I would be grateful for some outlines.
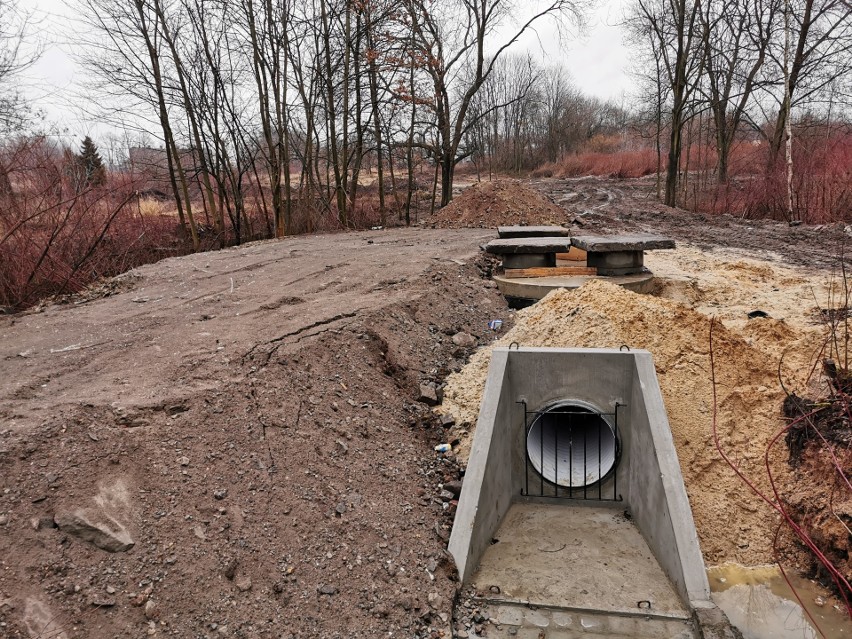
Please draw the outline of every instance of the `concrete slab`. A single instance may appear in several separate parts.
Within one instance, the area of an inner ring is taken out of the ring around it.
[[[600,639],[604,638],[639,639],[695,639],[696,635],[692,621],[618,615],[558,610],[543,608],[533,609],[513,604],[492,604],[480,607],[492,618],[484,635],[492,639],[500,639],[508,637],[534,639]],[[511,619],[513,623],[507,623],[504,619]]]
[[[500,588],[500,599],[520,602],[530,602],[540,606],[631,614],[650,614],[688,620],[690,615],[635,525],[623,517],[621,510],[605,507],[517,503],[512,505],[494,537],[500,541],[488,547],[482,557],[479,569],[471,579],[479,592],[490,593],[493,585]]]
[[[529,254],[558,253],[568,253],[572,244],[572,239],[568,237],[526,237],[522,238],[511,238],[491,240],[485,247],[486,252],[498,255]]]
[[[572,244],[576,247],[591,252],[601,253],[610,252],[639,251],[661,249],[675,249],[675,240],[661,236],[649,234],[633,234],[631,235],[596,236],[576,236],[572,238]]]
[[[522,226],[517,225],[513,226],[502,226],[498,227],[498,236],[503,239],[514,238],[547,237],[570,237],[571,233],[570,229],[558,226]]]

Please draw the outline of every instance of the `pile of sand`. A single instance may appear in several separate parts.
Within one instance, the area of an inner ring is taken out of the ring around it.
[[[788,287],[815,288],[815,295],[824,294],[825,279],[800,277],[787,269],[757,261],[716,259],[690,278],[674,271],[697,259],[708,259],[695,249],[685,249],[678,260],[668,253],[672,279],[664,278],[660,293],[682,298],[687,293],[693,296],[692,303],[633,293],[604,281],[596,280],[575,291],[556,290],[538,304],[518,313],[516,326],[495,344],[502,345],[581,347],[618,347],[623,344],[652,352],[705,558],[711,564],[729,560],[748,565],[770,562],[775,520],[774,512],[751,493],[719,455],[712,438],[712,394],[709,335],[710,315],[691,308],[705,300],[712,315],[720,317],[713,334],[718,402],[717,428],[726,453],[766,492],[770,492],[764,468],[764,453],[770,439],[783,427],[780,410],[784,395],[778,381],[778,363],[784,352],[784,384],[789,390],[804,385],[822,338],[822,328],[813,321],[815,301],[788,296]],[[460,426],[460,458],[467,459],[491,351],[485,350],[476,353],[464,370],[449,378],[441,411],[454,414]],[[775,318],[783,308],[797,309],[789,319],[747,319],[743,310],[759,300]],[[783,443],[772,457],[773,469],[782,483],[790,478]],[[735,307],[725,307],[726,294]],[[743,282],[734,275],[743,273]]]
[[[566,211],[526,184],[511,180],[477,183],[467,188],[448,205],[436,213],[435,220],[436,226],[444,228],[491,228],[503,225],[561,225],[567,223],[570,217]]]

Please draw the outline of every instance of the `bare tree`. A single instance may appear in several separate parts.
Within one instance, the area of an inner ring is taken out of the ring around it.
[[[731,148],[755,92],[762,84],[761,73],[766,62],[769,48],[778,31],[779,0],[705,0],[700,16],[706,71],[704,82],[699,84],[699,90],[703,91],[713,118],[717,153],[717,181],[724,184],[728,178],[728,167]]]
[[[778,42],[769,51],[777,71],[776,85],[783,89],[773,94],[778,104],[778,109],[770,145],[770,163],[774,164],[785,138],[785,127],[792,108],[805,105],[819,97],[836,79],[846,76],[852,71],[852,4],[846,0],[788,0],[788,16],[790,24],[791,46],[788,72],[790,76],[782,83],[785,67],[783,42]]]
[[[0,133],[8,133],[22,128],[27,116],[25,102],[14,81],[20,73],[30,66],[40,57],[41,49],[37,44],[26,50],[33,15],[21,8],[17,0],[0,0]]]
[[[682,148],[683,128],[689,117],[689,108],[704,59],[698,46],[701,41],[696,27],[699,20],[701,6],[699,0],[638,0],[635,8],[637,23],[659,52],[661,65],[671,97],[670,133],[664,203],[674,207],[677,202],[678,185]]]
[[[511,15],[523,12],[512,0],[455,0],[443,3],[435,3],[424,0],[407,0],[406,4],[417,43],[424,57],[424,70],[432,82],[433,104],[438,136],[438,146],[428,150],[440,165],[441,177],[441,206],[448,204],[452,196],[453,177],[456,165],[470,155],[471,151],[461,146],[467,132],[476,123],[468,117],[471,103],[507,50],[527,32],[543,21],[550,19],[564,24],[568,20],[579,21],[584,5],[575,0],[550,0],[526,3],[531,10],[527,18],[509,29],[509,35],[498,40],[501,27],[505,29]]]

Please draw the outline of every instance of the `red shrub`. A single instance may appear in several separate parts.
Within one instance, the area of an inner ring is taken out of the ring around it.
[[[182,251],[175,235],[175,221],[145,219],[138,214],[135,183],[127,176],[113,175],[104,187],[90,188],[78,182],[59,149],[39,138],[17,141],[0,150],[0,236],[0,306],[22,308],[34,303],[44,296],[78,291],[98,278],[112,276],[144,263],[163,257],[162,247],[171,255]]]
[[[555,174],[560,177],[576,177],[592,175],[626,178],[631,177],[640,177],[655,173],[657,165],[655,150],[648,148],[634,150],[623,150],[611,153],[597,152],[584,152],[564,157],[555,167]]]
[[[793,139],[793,210],[792,219],[811,224],[852,221],[852,134],[845,132],[830,132],[824,128],[811,132],[802,132]],[[769,169],[767,144],[742,145],[732,152],[730,179],[728,184],[716,186],[699,199],[699,208],[708,212],[730,213],[749,218],[764,218],[787,220],[787,173],[783,156]]]

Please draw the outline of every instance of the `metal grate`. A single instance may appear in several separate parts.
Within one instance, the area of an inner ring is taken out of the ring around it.
[[[539,411],[530,411],[525,401],[519,401],[524,410],[525,438],[525,480],[522,496],[605,501],[622,501],[622,496],[618,493],[616,471],[620,454],[620,443],[618,431],[618,409],[625,405],[616,403],[612,413],[604,413],[578,401],[563,401]]]

